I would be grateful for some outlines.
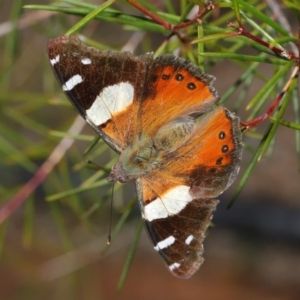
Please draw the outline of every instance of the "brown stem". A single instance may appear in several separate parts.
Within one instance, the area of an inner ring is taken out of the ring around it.
[[[297,59],[297,57],[295,55],[284,50],[274,46],[269,43],[264,41],[260,38],[256,36],[245,30],[242,24],[240,22],[239,24],[239,28],[238,28],[232,24],[234,23],[229,22],[228,25],[229,26],[234,28],[238,31],[234,34],[238,35],[242,35],[249,38],[250,39],[257,43],[258,43],[274,52],[275,54],[280,56],[286,59],[291,60]]]
[[[299,72],[299,66],[296,66],[293,71],[289,79],[280,93],[275,100],[264,114],[254,119],[244,122],[240,122],[241,127],[243,127],[243,131],[248,131],[255,127],[265,120],[265,119],[269,118],[279,104],[290,87],[293,79],[298,76]]]
[[[161,25],[168,30],[172,30],[172,25],[166,22],[151,12],[143,6],[135,1],[136,0],[127,0],[127,2],[146,15],[152,19],[152,20]]]
[[[127,2],[146,15],[152,19],[152,20],[161,25],[166,29],[172,31],[171,37],[172,36],[177,33],[175,32],[179,29],[185,28],[195,23],[196,23],[204,17],[207,13],[215,9],[218,5],[216,5],[212,4],[212,1],[205,5],[205,7],[203,11],[202,12],[200,6],[199,8],[199,12],[196,17],[191,20],[175,25],[173,25],[163,20],[140,4],[135,1],[137,0],[126,0]]]

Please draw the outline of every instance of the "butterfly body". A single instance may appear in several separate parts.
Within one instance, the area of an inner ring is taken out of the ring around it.
[[[142,176],[145,176],[155,170],[163,167],[164,163],[175,156],[176,156],[176,150],[182,145],[183,145],[190,135],[192,130],[192,123],[188,120],[184,123],[181,119],[180,123],[165,126],[161,131],[160,129],[152,139],[144,135],[140,136],[130,145],[121,151],[119,161],[109,177],[109,180],[124,183],[130,180],[136,179]]]
[[[85,46],[75,37],[70,36],[50,40],[48,46],[48,54],[51,66],[64,91],[77,110],[107,143],[112,148],[121,155],[107,180],[124,183],[135,179],[137,192],[145,225],[155,250],[159,253],[173,274],[181,278],[188,278],[198,269],[202,262],[204,234],[209,224],[218,201],[214,199],[230,186],[236,177],[242,150],[241,135],[238,118],[222,106],[216,106],[218,96],[212,85],[214,79],[186,60],[177,58],[171,55],[162,55],[155,59],[149,54],[136,57],[127,52],[100,51]]]

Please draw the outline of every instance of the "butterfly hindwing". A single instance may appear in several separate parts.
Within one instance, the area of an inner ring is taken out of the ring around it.
[[[214,199],[194,199],[193,201],[187,204],[181,212],[167,218],[156,219],[151,222],[145,221],[146,230],[148,231],[149,236],[153,243],[155,251],[159,253],[165,262],[169,270],[176,276],[180,278],[188,278],[195,273],[203,262],[203,242],[206,230],[209,225],[218,201]]]
[[[179,277],[188,278],[198,269],[203,260],[202,256],[203,250],[202,243],[213,212],[218,202],[215,198],[231,185],[237,174],[242,151],[241,135],[238,118],[223,107],[218,107],[211,112],[202,117],[195,126],[189,138],[177,149],[167,155],[159,168],[137,180],[137,188],[142,209],[142,213],[148,233],[154,245],[154,249],[158,251],[172,273]],[[217,120],[221,121],[219,126]]]

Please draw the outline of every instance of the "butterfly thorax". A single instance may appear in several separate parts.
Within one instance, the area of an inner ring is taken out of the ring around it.
[[[162,167],[163,163],[164,163],[175,155],[177,149],[184,144],[191,135],[194,127],[194,121],[190,118],[181,118],[180,120],[176,120],[162,127],[152,139],[143,135],[139,137],[130,145],[121,152],[119,161],[113,168],[111,173],[108,178],[109,181],[117,181],[123,183],[125,183],[129,181],[146,175],[155,169]]]

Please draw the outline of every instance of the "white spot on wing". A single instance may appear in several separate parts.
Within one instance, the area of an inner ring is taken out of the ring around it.
[[[192,235],[190,235],[186,238],[185,243],[185,244],[189,245],[194,238],[194,236]]]
[[[173,264],[169,266],[169,268],[172,272],[175,268],[176,269],[180,267],[180,264],[176,262],[174,263]]]
[[[58,63],[60,59],[60,57],[58,54],[54,59],[50,59],[50,62],[53,67],[56,63]]]
[[[178,186],[170,190],[165,194],[151,202],[144,207],[144,213],[145,219],[151,222],[153,220],[162,218],[166,218],[171,215],[175,215],[185,208],[186,205],[193,200],[193,199],[189,193],[190,187],[181,185],[183,186]]]
[[[98,126],[110,120],[113,114],[120,112],[124,110],[133,102],[134,94],[134,88],[130,83],[126,82],[121,82],[121,83],[106,87],[101,92],[96,98],[92,106],[86,111],[87,117],[87,121]]]
[[[71,90],[77,85],[83,81],[83,79],[80,75],[76,74],[78,75],[75,75],[68,80],[62,87],[63,91],[69,91]]]
[[[89,58],[82,58],[81,63],[85,65],[87,65],[91,64],[91,59]]]
[[[153,248],[157,251],[161,250],[162,249],[166,248],[173,244],[175,242],[175,238],[172,236],[170,236],[164,240],[161,241],[157,243],[157,245]]]

